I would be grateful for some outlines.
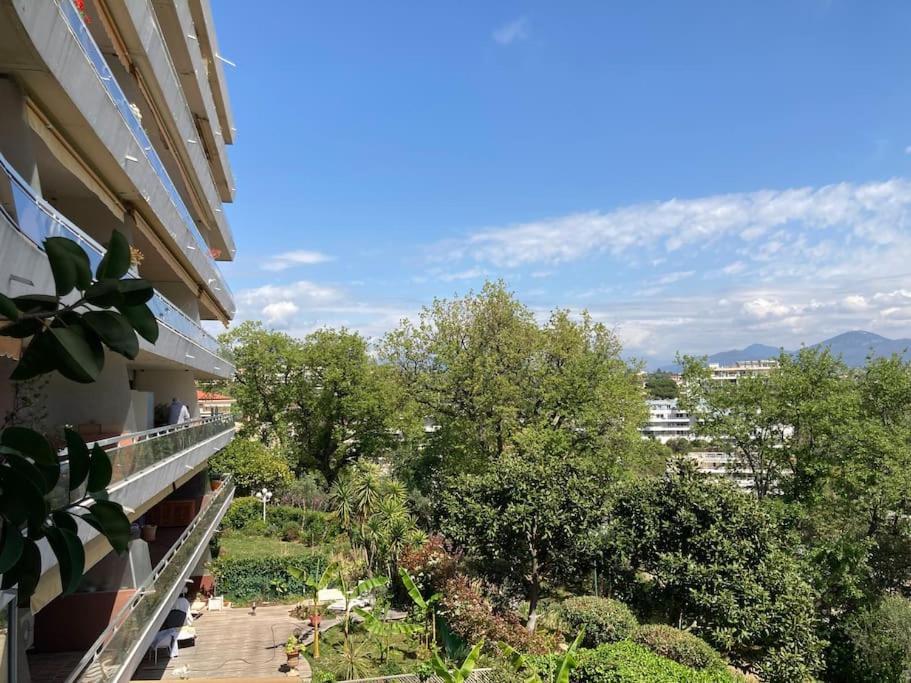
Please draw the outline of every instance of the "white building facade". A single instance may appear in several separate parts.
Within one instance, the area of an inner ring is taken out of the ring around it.
[[[693,430],[694,420],[690,415],[679,407],[677,399],[657,399],[647,401],[649,412],[648,422],[642,430],[643,437],[665,443],[673,439],[682,439],[691,440],[696,437]]]
[[[42,549],[42,576],[29,608],[17,610],[12,591],[1,599],[8,627],[0,680],[87,680],[130,681],[178,594],[189,583],[204,584],[208,543],[233,496],[233,486],[209,482],[207,460],[231,440],[235,428],[229,414],[200,417],[195,381],[230,378],[235,370],[200,323],[204,320],[230,321],[236,311],[233,296],[217,264],[234,259],[235,246],[222,203],[234,201],[234,182],[226,151],[235,134],[209,0],[0,0],[0,291],[8,296],[53,292],[53,279],[41,243],[50,236],[65,236],[77,242],[97,263],[114,229],[124,234],[135,248],[134,275],[151,281],[157,293],[149,304],[160,326],[156,344],[140,341],[140,353],[133,361],[108,352],[101,377],[95,384],[77,385],[56,375],[29,388],[7,381],[22,347],[5,339],[0,349],[0,417],[16,410],[22,391],[31,391],[43,406],[42,428],[51,436],[70,424],[87,440],[107,448],[115,471],[107,495],[123,505],[136,530],[127,555],[120,556],[90,527],[79,528],[86,555],[86,576],[77,592],[62,596],[56,559],[47,547]],[[180,425],[166,425],[166,406],[175,399],[188,407],[192,420]]]

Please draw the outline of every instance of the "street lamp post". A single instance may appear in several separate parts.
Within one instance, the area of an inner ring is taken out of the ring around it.
[[[262,501],[263,509],[262,515],[264,523],[266,520],[266,506],[273,496],[273,493],[264,486],[260,491],[256,492],[255,496]]]

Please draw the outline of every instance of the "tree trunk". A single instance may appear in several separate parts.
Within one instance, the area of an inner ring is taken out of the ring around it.
[[[528,618],[526,626],[528,632],[532,633],[535,631],[538,618],[537,608],[540,594],[540,580],[535,570],[531,578],[531,582],[528,595],[529,601],[529,605]]]

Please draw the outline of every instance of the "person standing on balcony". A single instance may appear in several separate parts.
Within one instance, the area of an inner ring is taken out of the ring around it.
[[[181,424],[190,420],[190,414],[187,406],[181,402],[175,397],[173,397],[169,409],[169,417],[168,422],[170,425]]]

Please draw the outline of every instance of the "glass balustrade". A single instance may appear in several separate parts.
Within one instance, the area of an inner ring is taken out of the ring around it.
[[[60,215],[25,183],[1,154],[0,165],[9,180],[17,220],[11,220],[18,230],[40,247],[45,239],[52,237],[65,237],[78,243],[88,255],[94,271],[104,254],[104,249],[66,218]],[[148,304],[157,320],[203,349],[217,356],[221,350],[218,341],[157,291]],[[139,277],[134,268],[130,276]]]
[[[106,449],[112,465],[112,485],[129,478],[137,473],[182,451],[186,450],[234,427],[233,416],[228,414],[194,420],[180,425],[174,425],[120,436],[96,442]],[[48,497],[53,507],[61,507],[77,500],[85,495],[84,486],[71,492],[69,488],[69,466],[64,452],[62,456],[60,481]]]
[[[164,601],[172,599],[173,590],[192,569],[191,562],[195,564],[196,551],[207,539],[212,526],[234,493],[234,485],[227,479],[223,485],[208,498],[204,508],[153,571],[149,578],[138,588],[136,595],[114,619],[67,681],[116,681],[121,668],[126,665],[133,654],[138,641],[147,633],[157,616],[161,616],[168,607]]]
[[[196,241],[197,245],[183,245],[191,249],[201,249],[214,271],[219,272],[206,242],[200,232],[143,127],[94,40],[79,11],[71,0],[56,0],[61,13],[98,77],[127,126],[131,131],[138,145],[158,176],[168,195],[175,209]],[[227,283],[220,278],[219,284],[231,293]]]

